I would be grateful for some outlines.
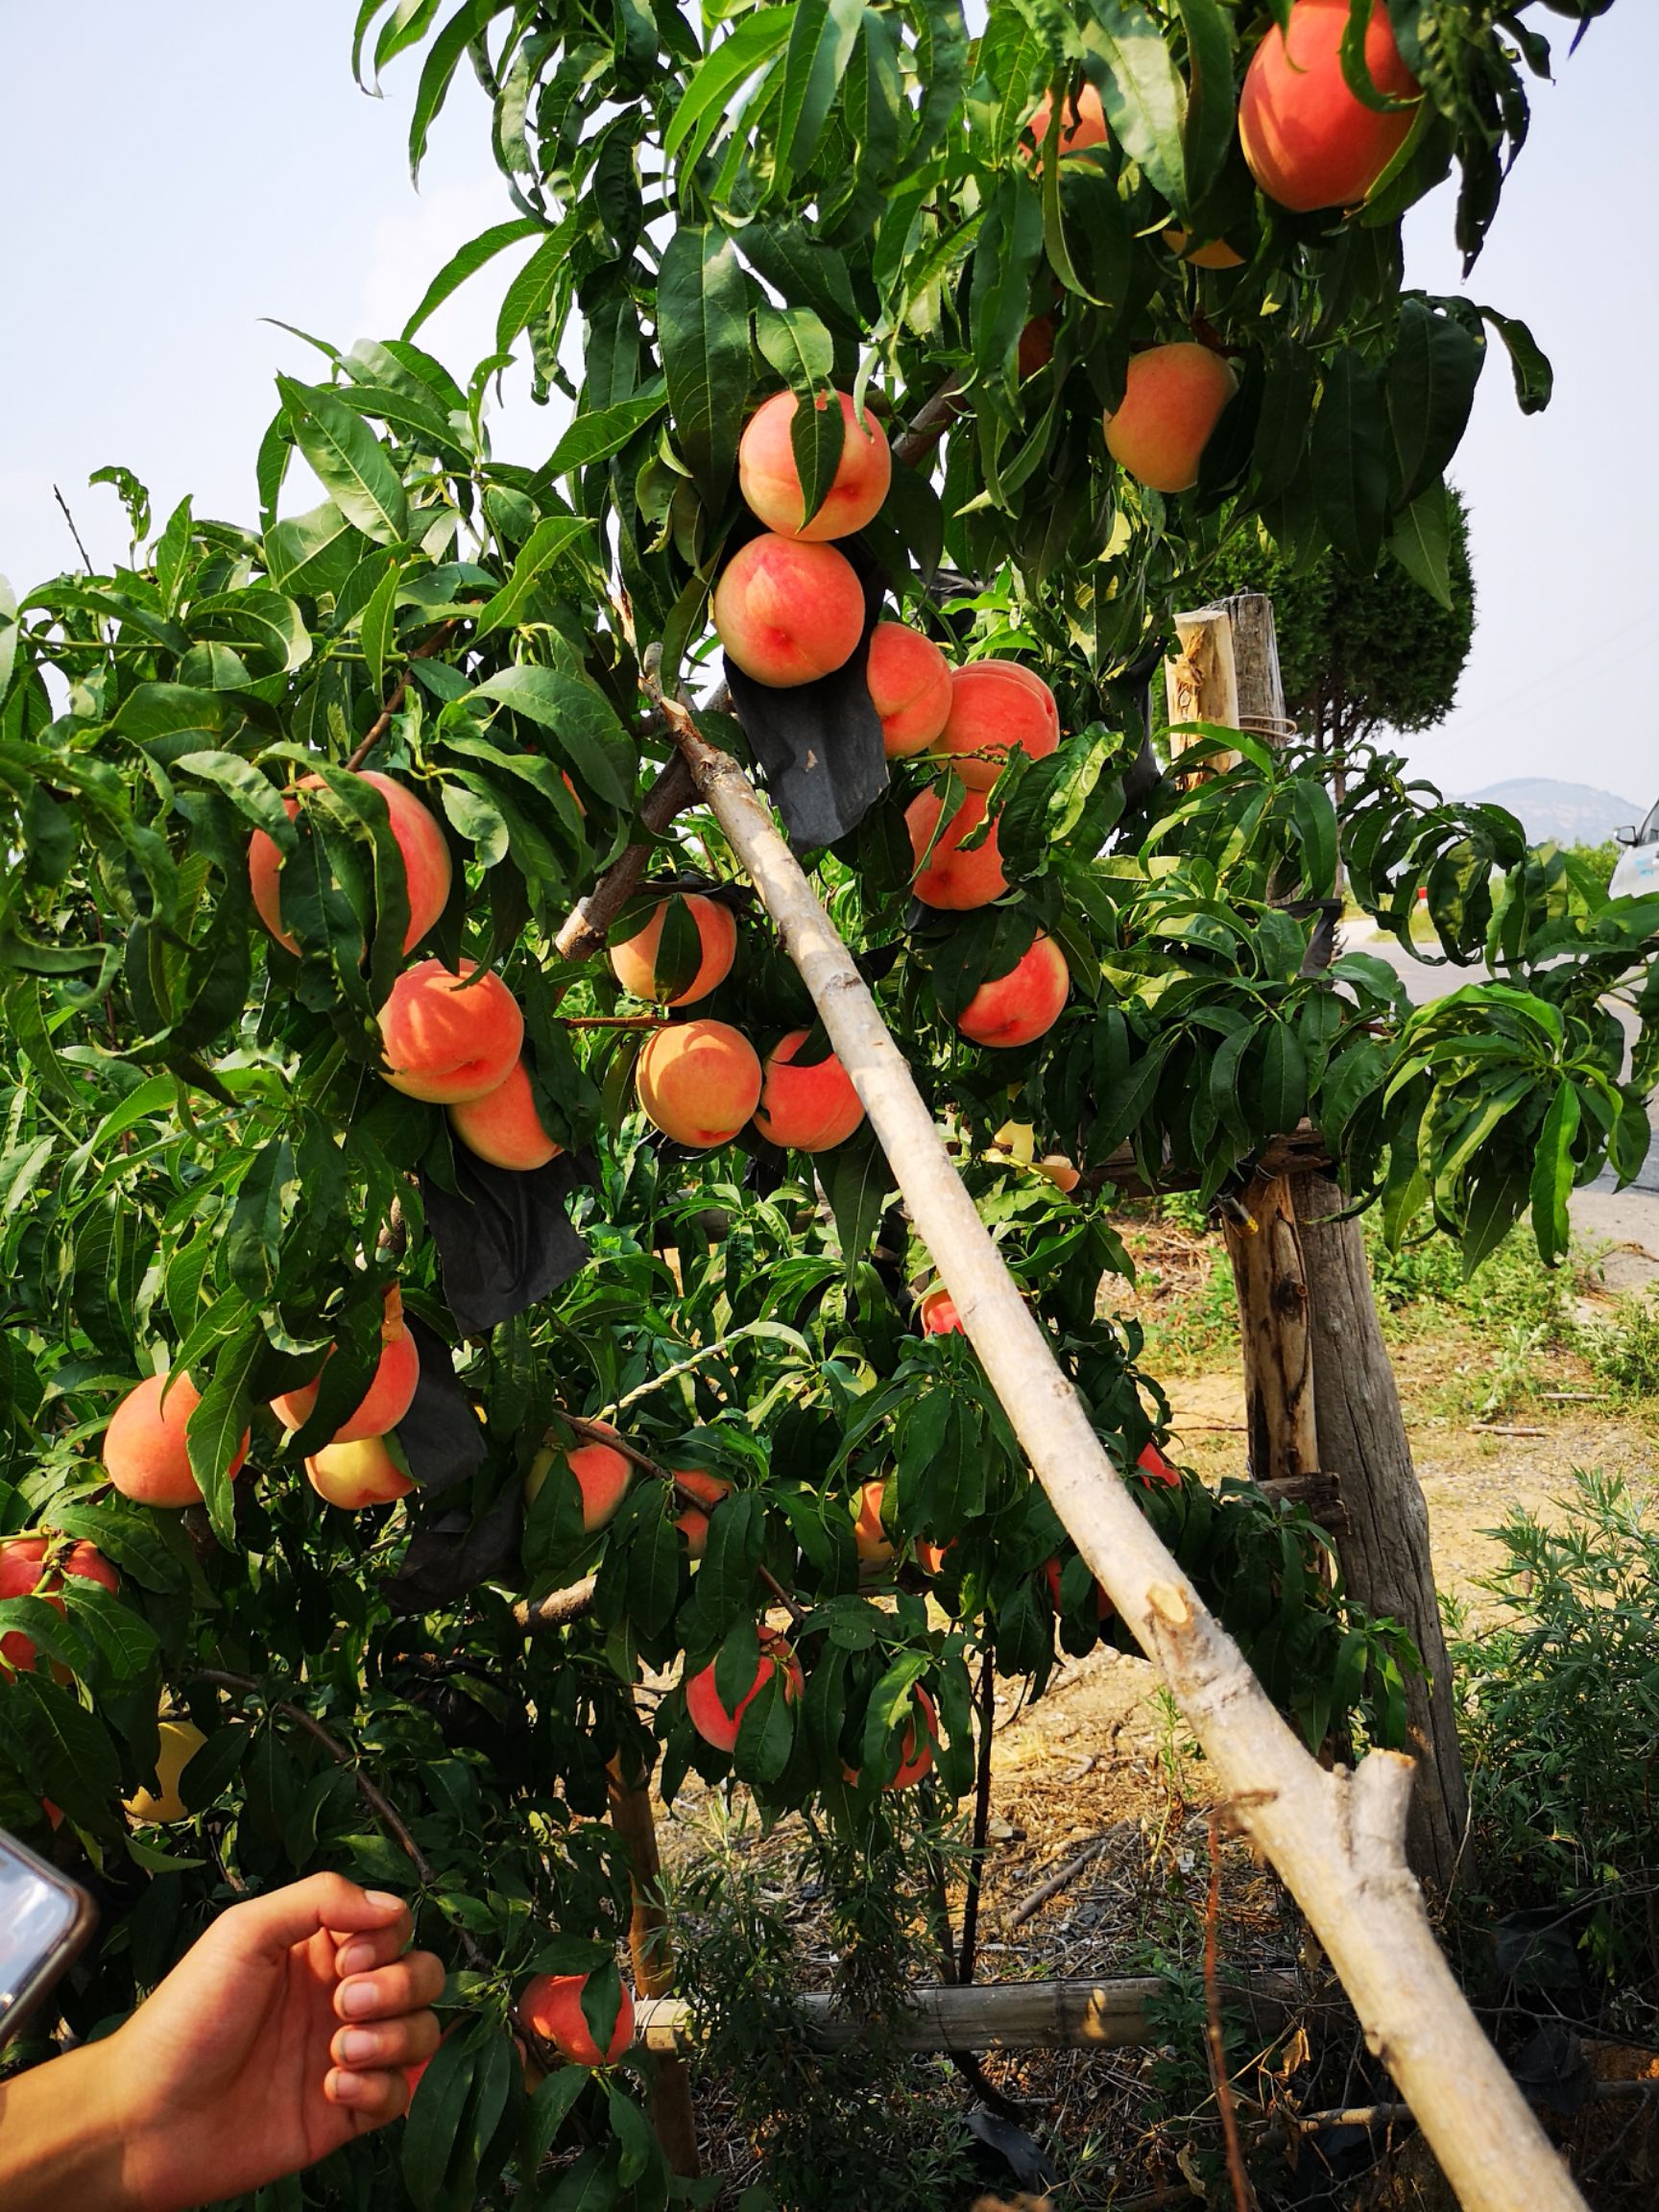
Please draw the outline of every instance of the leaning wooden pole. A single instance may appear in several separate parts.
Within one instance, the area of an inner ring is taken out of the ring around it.
[[[636,1988],[643,2000],[672,2002],[674,1978],[667,1912],[662,1894],[661,1860],[648,1772],[626,1762],[626,1752],[619,1751],[609,1765],[608,1785],[611,1820],[628,1854],[632,1901],[630,1947]],[[660,2056],[651,2087],[650,2105],[654,2130],[673,2174],[693,2178],[701,2174],[690,2078],[684,2057],[671,2052]]]
[[[1583,2200],[1465,2002],[1436,1943],[1403,1849],[1413,1763],[1403,1755],[1372,1752],[1354,1773],[1322,1770],[1304,1749],[1137,1507],[1007,1270],[951,1163],[906,1063],[839,935],[738,761],[706,743],[684,707],[660,701],[696,784],[747,873],[804,978],[991,1382],[1070,1533],[1182,1708],[1239,1824],[1285,1877],[1346,1987],[1368,2039],[1410,2104],[1467,2212],[1584,2212]]]

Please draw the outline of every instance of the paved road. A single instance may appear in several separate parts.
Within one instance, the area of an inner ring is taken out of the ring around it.
[[[1581,1235],[1594,1239],[1639,1244],[1659,1260],[1659,1101],[1658,1097],[1648,1106],[1655,1132],[1645,1165],[1634,1184],[1620,1193],[1610,1170],[1573,1196],[1573,1218]],[[1406,952],[1394,938],[1372,934],[1369,924],[1344,924],[1343,942],[1348,949],[1362,950],[1383,959],[1401,976],[1414,1004],[1425,1004],[1479,978],[1480,971],[1431,965]],[[1620,1010],[1627,1030],[1632,1025]]]

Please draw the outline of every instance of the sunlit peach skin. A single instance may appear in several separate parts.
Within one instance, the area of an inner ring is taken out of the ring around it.
[[[636,1068],[636,1083],[640,1105],[657,1127],[676,1142],[706,1149],[731,1141],[754,1115],[760,1101],[763,1078],[760,1062],[748,1039],[731,1025],[706,1019],[655,1030],[641,1048]]]
[[[724,569],[713,592],[713,623],[725,651],[736,666],[756,682],[774,688],[790,688],[810,683],[845,665],[860,643],[865,620],[864,593],[851,563],[830,544],[802,542],[766,533],[744,544]]]
[[[1203,453],[1238,386],[1232,369],[1215,351],[1195,343],[1182,342],[1148,349],[1130,358],[1122,405],[1104,415],[1107,448],[1126,472],[1150,489],[1171,496],[1196,485]]]
[[[524,1021],[517,1003],[498,974],[479,972],[474,962],[464,958],[455,972],[435,958],[421,962],[398,977],[378,1016],[385,1064],[380,1071],[393,1087],[419,1100],[448,1105],[481,1098],[506,1082],[520,1054]]]
[[[103,1442],[104,1473],[119,1492],[138,1503],[174,1508],[202,1503],[202,1493],[189,1462],[186,1431],[189,1416],[200,1403],[200,1395],[189,1376],[180,1376],[169,1386],[165,1379],[154,1376],[141,1382],[121,1401],[109,1422]],[[228,1472],[233,1479],[245,1460],[249,1440],[245,1433]]]
[[[613,972],[625,990],[637,998],[679,1008],[708,997],[730,974],[735,957],[737,934],[735,918],[730,907],[699,893],[680,894],[697,928],[703,957],[694,975],[676,996],[664,998],[660,987],[656,964],[669,902],[661,901],[644,926],[630,938],[610,946],[608,955]]]
[[[1006,975],[984,982],[970,1000],[956,1024],[964,1036],[980,1045],[1004,1049],[1025,1046],[1046,1033],[1059,1018],[1069,996],[1070,978],[1064,955],[1053,939],[1040,931],[1023,956]]]
[[[561,1146],[546,1133],[538,1113],[528,1071],[521,1057],[501,1085],[477,1099],[453,1103],[447,1110],[452,1131],[469,1152],[489,1164],[510,1171],[528,1172],[547,1164],[561,1153]]]
[[[1009,887],[1001,864],[997,829],[994,824],[981,846],[964,854],[958,848],[985,818],[989,799],[984,791],[970,789],[943,830],[933,838],[944,803],[937,789],[919,793],[906,809],[905,819],[918,870],[912,884],[915,897],[925,904],[939,910],[965,911],[983,906],[1003,896]]]
[[[447,903],[452,880],[451,857],[441,825],[428,808],[403,786],[382,773],[368,770],[361,777],[385,798],[391,830],[404,864],[409,915],[403,949],[407,953],[432,929]],[[280,904],[282,855],[273,839],[262,830],[253,831],[249,848],[250,883],[255,908],[273,936],[291,953],[299,954],[299,941],[282,926]],[[300,780],[298,790],[322,789],[322,779],[314,775]],[[298,815],[299,801],[290,794],[282,801],[291,819]]]
[[[686,1686],[686,1710],[697,1732],[714,1748],[728,1753],[735,1747],[743,1714],[773,1673],[781,1673],[783,1698],[792,1702],[805,1686],[803,1671],[785,1639],[770,1630],[759,1637],[760,1656],[752,1685],[733,1709],[729,1710],[721,1703],[715,1684],[715,1665],[713,1661],[690,1679]]]
[[[765,400],[744,429],[739,446],[739,482],[743,496],[755,516],[773,533],[804,542],[820,542],[847,537],[864,528],[885,501],[891,478],[891,455],[885,432],[868,410],[861,425],[851,395],[835,393],[843,421],[843,447],[830,491],[810,521],[805,518],[805,498],[793,449],[792,429],[799,403],[794,392],[784,391]],[[816,407],[827,410],[830,400],[820,396]]]
[[[1271,25],[1252,58],[1238,104],[1239,135],[1246,161],[1266,197],[1293,212],[1350,207],[1364,200],[1404,144],[1415,120],[1411,109],[1372,110],[1349,88],[1341,65],[1341,41],[1349,20],[1349,0],[1293,0],[1287,35]],[[1401,58],[1383,0],[1375,0],[1365,38],[1365,58],[1374,85],[1390,99],[1413,101],[1421,90]]]
[[[807,1067],[794,1064],[809,1033],[805,1029],[788,1032],[769,1052],[764,1063],[762,1092],[753,1121],[762,1136],[782,1148],[812,1152],[829,1149],[846,1142],[864,1120],[864,1107],[841,1062],[832,1053]]]
[[[905,757],[930,748],[941,735],[950,709],[950,666],[940,648],[925,635],[900,622],[878,622],[870,639],[867,678],[871,696],[882,727],[884,752],[889,758]]]
[[[1058,709],[1050,687],[1036,674],[1012,661],[986,659],[953,670],[951,708],[939,743],[962,782],[972,790],[987,791],[996,781],[1010,751],[1020,750],[1038,759],[1056,751],[1060,735]]]

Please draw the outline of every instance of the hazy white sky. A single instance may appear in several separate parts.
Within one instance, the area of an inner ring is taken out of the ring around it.
[[[81,0],[78,6],[12,12],[5,28],[9,117],[0,140],[0,204],[7,207],[9,325],[0,354],[0,568],[21,589],[75,559],[51,488],[61,486],[96,560],[125,552],[125,523],[110,491],[85,489],[91,469],[120,461],[151,484],[159,518],[188,490],[201,513],[252,519],[256,442],[275,406],[274,372],[314,374],[317,355],[260,318],[276,317],[338,343],[396,332],[452,247],[509,212],[472,106],[443,118],[417,197],[402,153],[415,74],[404,59],[378,103],[351,84],[348,0],[170,0],[166,8]],[[1557,399],[1543,418],[1522,419],[1495,349],[1456,472],[1472,507],[1481,626],[1457,707],[1448,725],[1407,744],[1416,766],[1454,792],[1522,774],[1600,784],[1643,809],[1659,795],[1659,737],[1636,670],[1659,648],[1659,564],[1653,552],[1659,458],[1650,424],[1659,314],[1649,270],[1647,220],[1659,180],[1649,88],[1659,76],[1659,9],[1623,0],[1572,59],[1537,96],[1532,139],[1510,181],[1495,237],[1471,280],[1475,297],[1527,319],[1557,367]],[[499,280],[488,273],[435,318],[424,337],[460,373],[488,350]],[[1449,292],[1460,282],[1445,199],[1417,210],[1408,232],[1413,281]],[[499,453],[538,459],[549,430],[517,373],[496,433]]]

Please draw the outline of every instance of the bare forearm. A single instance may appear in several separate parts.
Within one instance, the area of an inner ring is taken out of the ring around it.
[[[140,2209],[124,2183],[124,2135],[110,2092],[112,2054],[107,2047],[93,2045],[69,2054],[0,2082],[0,2212],[135,2212]]]

